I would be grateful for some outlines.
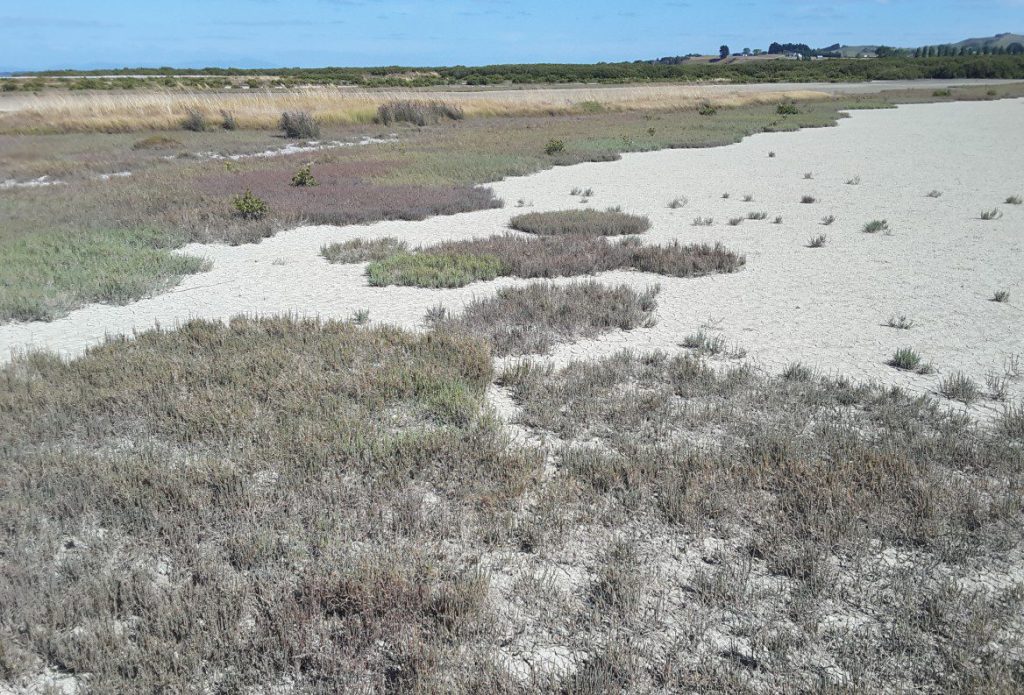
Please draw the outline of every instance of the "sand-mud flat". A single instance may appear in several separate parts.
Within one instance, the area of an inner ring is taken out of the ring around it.
[[[748,258],[742,272],[687,280],[620,271],[601,275],[603,281],[661,285],[656,326],[559,347],[554,360],[605,355],[624,347],[676,351],[686,335],[702,330],[744,350],[752,363],[777,372],[793,362],[858,379],[878,379],[929,392],[943,376],[960,370],[982,384],[1024,352],[1024,206],[1004,203],[1008,196],[1024,193],[1024,166],[1012,153],[1024,151],[1024,100],[899,106],[897,110],[855,111],[837,127],[753,136],[734,146],[623,155],[622,161],[564,167],[492,184],[505,208],[411,222],[388,222],[352,227],[307,227],[284,232],[253,246],[191,245],[182,252],[204,256],[213,263],[211,271],[189,277],[171,291],[125,306],[90,305],[56,321],[0,325],[0,348],[6,361],[14,348],[50,348],[72,357],[109,335],[174,324],[190,318],[286,312],[344,318],[368,308],[371,320],[417,328],[428,308],[441,303],[453,309],[500,286],[525,282],[507,278],[451,290],[368,286],[361,265],[331,265],[318,255],[322,244],[358,237],[396,236],[414,245],[503,233],[511,216],[526,211],[615,206],[652,218],[648,241],[720,241]],[[929,376],[897,371],[885,363],[900,347],[913,347],[936,371]],[[865,223],[885,219],[891,232],[863,233]],[[888,327],[888,319],[903,315],[914,323],[908,331]],[[808,248],[808,239],[823,233],[828,238],[823,248]],[[576,187],[594,190],[587,203],[569,193]],[[982,211],[999,208],[999,219],[981,220]],[[997,290],[1009,291],[1009,302],[991,301]],[[1010,397],[1021,397],[1024,385],[1011,382]],[[713,217],[711,226],[694,226],[696,217]],[[766,220],[746,219],[749,212],[763,212]],[[686,198],[684,207],[669,208],[675,198]]]

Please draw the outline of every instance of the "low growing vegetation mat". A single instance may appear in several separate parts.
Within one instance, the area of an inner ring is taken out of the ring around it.
[[[457,317],[428,316],[428,324],[436,331],[471,335],[489,344],[495,355],[543,353],[556,343],[591,337],[613,329],[627,330],[654,325],[657,287],[639,293],[626,285],[611,287],[591,281],[558,286],[545,283],[534,283],[522,288],[502,288],[492,297],[473,300]]]
[[[490,280],[502,275],[526,278],[548,278],[583,275],[621,269],[629,269],[679,277],[688,277],[735,271],[744,266],[745,258],[719,244],[692,244],[644,245],[638,240],[628,239],[619,243],[588,235],[526,237],[507,234],[480,239],[447,242],[409,252],[401,252],[369,264],[366,271],[370,285],[409,285],[423,287],[459,287],[481,280]]]
[[[513,217],[508,224],[511,228],[523,232],[540,235],[581,235],[610,236],[640,234],[650,229],[650,221],[647,217],[614,211],[603,211],[588,209],[529,213]]]
[[[1011,692],[1021,688],[1021,578],[1024,412],[1010,408],[991,428],[896,389],[820,377],[798,366],[775,378],[744,368],[714,368],[692,356],[622,354],[560,367],[513,361],[497,377],[518,409],[518,425],[546,440],[544,448],[512,441],[484,401],[493,377],[490,350],[536,342],[499,329],[511,315],[557,327],[563,306],[613,296],[617,306],[636,306],[629,323],[645,320],[654,299],[584,282],[558,291],[543,283],[470,306],[460,318],[435,313],[429,333],[287,318],[200,322],[108,342],[69,364],[42,352],[22,356],[1,370],[0,383],[0,682],[15,684],[48,670],[95,692],[291,689],[302,691],[481,692],[810,691],[826,689]]]

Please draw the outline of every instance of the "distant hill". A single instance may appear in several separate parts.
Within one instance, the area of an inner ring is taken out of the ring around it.
[[[1019,43],[1024,45],[1024,35],[1009,33],[1001,33],[991,37],[975,38],[970,38],[951,45],[958,47],[979,48],[986,46],[997,48],[1005,48],[1014,43]]]
[[[1015,42],[1024,45],[1024,35],[1011,33],[1002,33],[989,37],[971,38],[956,43],[942,44],[958,48],[964,48],[980,50],[987,46],[991,48],[1006,48]],[[855,58],[861,56],[875,57],[879,45],[836,45],[818,49],[817,53],[837,54],[844,58]],[[904,47],[908,50],[913,50],[918,47]]]

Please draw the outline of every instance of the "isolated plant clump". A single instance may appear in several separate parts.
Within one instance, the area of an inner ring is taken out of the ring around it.
[[[311,164],[306,164],[299,169],[293,176],[291,180],[291,185],[298,187],[313,187],[319,185],[311,170]]]
[[[204,132],[207,128],[207,123],[205,115],[201,112],[195,109],[189,109],[183,122],[182,127],[186,130],[197,132]]]
[[[603,211],[587,209],[529,213],[513,217],[508,224],[511,228],[523,232],[540,235],[584,235],[607,236],[641,234],[652,226],[648,217],[613,211]]]
[[[285,135],[290,138],[301,139],[316,139],[320,137],[320,126],[316,119],[308,112],[302,111],[286,112],[282,113],[279,122],[280,129],[284,131]]]
[[[715,105],[708,101],[702,101],[698,107],[698,114],[705,116],[711,116],[715,115],[718,111],[718,109]]]
[[[233,112],[226,110],[221,110],[220,112],[222,119],[222,128],[225,130],[233,131],[238,129],[238,124]]]
[[[551,139],[546,144],[544,148],[545,153],[550,156],[561,153],[565,150],[565,145],[564,141],[557,139]]]
[[[266,202],[253,194],[251,190],[247,189],[243,194],[235,197],[232,202],[236,215],[247,220],[259,220],[267,215],[269,208]]]
[[[912,371],[922,374],[928,374],[934,371],[930,364],[925,363],[919,354],[911,348],[905,347],[897,350],[888,362],[889,365],[904,371]]]
[[[939,392],[948,399],[960,401],[967,405],[969,405],[980,397],[981,391],[976,382],[966,375],[961,372],[957,372],[942,379],[939,385]]]

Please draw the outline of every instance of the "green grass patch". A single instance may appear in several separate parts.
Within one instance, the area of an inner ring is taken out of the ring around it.
[[[161,235],[154,231],[105,230],[61,235],[57,233],[38,233],[0,242],[0,265],[5,269],[0,282],[0,320],[51,320],[84,303],[93,302],[124,304],[177,283],[182,276],[208,269],[208,263],[201,258],[171,253],[167,248],[160,248]]]
[[[376,286],[401,285],[435,288],[447,288],[460,287],[475,281],[492,280],[502,273],[503,266],[498,258],[490,255],[450,254],[398,253],[379,261],[372,262],[367,268],[369,283]]]

